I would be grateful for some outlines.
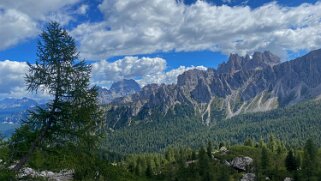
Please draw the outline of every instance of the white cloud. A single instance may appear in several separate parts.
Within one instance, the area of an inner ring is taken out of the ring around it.
[[[92,74],[91,83],[94,84],[105,87],[109,87],[113,82],[125,79],[134,79],[143,86],[151,83],[155,83],[159,84],[163,83],[168,84],[176,83],[177,79],[177,76],[190,69],[198,69],[205,70],[208,68],[201,66],[193,66],[187,67],[183,66],[167,71],[166,60],[158,57],[154,58],[144,57],[140,58],[136,57],[123,57],[125,58],[110,62],[103,60],[92,64]],[[26,90],[25,79],[25,75],[28,71],[28,66],[26,62],[19,62],[7,60],[3,61],[0,61],[0,99],[10,97],[18,98],[27,97],[39,100],[48,99],[51,97],[47,94],[40,91],[37,94],[31,93]]]
[[[145,54],[162,51],[187,51],[204,50],[219,51],[227,54],[232,53],[239,53],[244,54],[259,50],[270,50],[279,55],[285,55],[287,51],[298,51],[304,49],[308,50],[320,48],[321,42],[321,10],[321,1],[314,4],[303,4],[297,7],[283,7],[273,2],[254,9],[247,6],[231,7],[225,5],[221,6],[216,6],[200,0],[191,5],[187,5],[175,0],[124,0],[120,1],[116,0],[104,0],[99,7],[105,17],[104,21],[96,23],[82,23],[71,32],[79,41],[81,46],[80,49],[82,56],[88,59],[104,59],[111,56],[124,55]]]
[[[125,57],[122,59],[120,59],[113,62],[109,62],[105,60],[95,63],[93,63],[92,74],[92,80],[93,84],[96,84],[102,86],[109,86],[112,82],[117,81],[124,79],[140,79],[148,75],[156,74],[164,71],[166,67],[166,61],[161,58],[151,58],[145,57],[141,58],[135,57]]]
[[[0,61],[0,97],[17,97],[15,96],[21,97],[18,95],[26,94],[25,88],[24,79],[25,74],[28,69],[27,63],[23,62],[18,62],[7,60],[4,61]]]
[[[47,16],[51,14],[54,14],[63,12],[69,6],[79,2],[79,0],[40,0],[42,1],[36,0],[21,0],[17,1],[9,0],[5,0],[0,2],[0,8],[7,9],[14,9],[23,13],[30,17],[30,18],[38,20],[46,20]]]
[[[29,38],[35,37],[39,32],[42,23],[51,20],[57,20],[62,24],[66,24],[73,19],[71,10],[69,8],[73,5],[79,2],[79,0],[40,0],[22,0],[18,1],[8,0],[2,0],[0,3],[0,42],[0,51],[8,48]]]
[[[26,62],[20,62],[8,60],[4,60],[6,61],[0,61],[0,99],[11,97],[16,98],[29,97],[37,100],[41,100],[48,99],[49,95],[43,92],[39,91],[38,94],[35,94],[27,91],[25,81],[25,76],[28,71],[28,66]]]
[[[183,73],[188,70],[195,69],[203,70],[207,70],[207,68],[203,66],[192,66],[188,67],[184,66],[181,66],[179,67],[166,72],[165,71],[159,72],[155,74],[152,74],[144,76],[142,79],[138,80],[137,80],[142,86],[153,83],[160,84],[164,83],[165,84],[176,84],[178,75],[182,74]]]
[[[83,4],[77,9],[77,13],[82,15],[86,14],[89,8],[90,7],[86,4]]]
[[[37,29],[37,25],[35,21],[34,21],[28,16],[18,11],[12,9],[6,10],[1,11],[1,8],[0,10],[0,25],[1,23],[0,30],[0,51],[6,48],[16,44],[21,41],[33,36],[38,33]]]
[[[93,63],[92,78],[92,83],[101,86],[106,87],[110,86],[112,82],[118,81],[124,79],[135,79],[143,86],[147,84],[154,83],[160,84],[163,83],[169,84],[177,82],[177,76],[181,74],[185,71],[195,68],[205,70],[206,68],[202,66],[195,67],[193,66],[189,67],[181,66],[179,68],[166,71],[166,60],[157,57],[155,58],[141,57],[143,58],[133,57],[128,56],[118,60],[114,62],[110,62],[103,60],[97,63]]]

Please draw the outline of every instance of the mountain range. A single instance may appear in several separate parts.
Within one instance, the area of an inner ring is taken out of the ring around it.
[[[113,83],[110,88],[111,89],[107,89],[102,87],[98,87],[98,97],[99,103],[103,105],[112,102],[114,99],[122,97],[131,95],[140,91],[141,89],[140,85],[134,80],[132,79],[124,79]]]
[[[14,98],[8,98],[0,100],[0,123],[6,122],[7,123],[18,123],[24,118],[27,116],[27,110],[32,108],[38,105],[38,104],[35,100],[27,98],[23,97],[25,98],[18,99]]]
[[[134,94],[116,99],[107,106],[107,124],[109,128],[116,129],[146,122],[157,121],[169,114],[173,117],[179,117],[187,114],[193,116],[205,125],[214,125],[221,120],[228,119],[238,115],[250,113],[264,112],[293,105],[309,100],[321,100],[321,49],[310,52],[303,56],[290,61],[281,62],[280,58],[267,51],[263,52],[256,52],[252,55],[240,56],[236,54],[231,54],[227,62],[219,65],[217,69],[208,68],[206,71],[196,69],[190,70],[185,72],[177,78],[177,84],[165,85],[150,84],[142,88],[142,90]]]

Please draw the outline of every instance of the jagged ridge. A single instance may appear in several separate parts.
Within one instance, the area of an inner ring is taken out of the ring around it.
[[[159,119],[169,113],[178,116],[183,116],[181,111],[176,111],[181,107],[190,111],[189,113],[197,117],[206,124],[213,124],[222,119],[229,118],[242,113],[259,112],[271,110],[276,108],[295,104],[302,101],[310,99],[318,99],[321,92],[321,49],[313,51],[304,56],[291,61],[281,63],[279,58],[271,53],[266,51],[262,53],[258,52],[254,53],[252,57],[248,55],[243,57],[236,54],[232,54],[227,62],[220,65],[217,70],[213,69],[209,69],[205,71],[196,69],[187,71],[178,77],[177,84],[169,85],[159,85],[153,84],[145,86],[140,92],[128,97],[118,99],[111,104],[107,112],[107,123],[110,128],[118,128],[143,121],[151,121]]]

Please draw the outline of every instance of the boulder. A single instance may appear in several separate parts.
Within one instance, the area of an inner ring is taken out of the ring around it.
[[[287,177],[283,180],[286,181],[293,181],[293,179],[289,177]]]
[[[34,170],[34,169],[26,167],[21,170],[18,176],[20,178],[27,177],[25,176],[36,177],[41,177],[44,179],[54,181],[69,181],[73,180],[73,175],[74,171],[72,170],[63,170],[58,173],[57,173],[50,171],[41,171],[39,172]]]
[[[231,163],[226,160],[224,160],[224,164],[227,166],[231,166]]]
[[[240,181],[255,181],[255,179],[256,177],[254,173],[245,173],[247,174],[243,174],[243,176]]]
[[[247,168],[253,163],[253,159],[249,157],[237,157],[233,159],[231,163],[232,167],[235,168],[239,170],[246,171]]]
[[[224,146],[222,146],[219,150],[221,151],[219,152],[226,153],[228,152],[228,149]]]

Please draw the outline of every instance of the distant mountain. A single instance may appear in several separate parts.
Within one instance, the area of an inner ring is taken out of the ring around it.
[[[5,123],[3,122],[10,123],[17,123],[27,116],[27,110],[32,108],[38,105],[38,103],[34,100],[27,98],[18,99],[10,98],[5,98],[7,99],[0,100],[0,123]]]
[[[286,106],[293,105],[306,100],[316,100],[321,99],[321,49],[310,52],[304,56],[291,61],[281,63],[279,58],[268,51],[262,52],[255,52],[252,57],[248,55],[243,57],[236,54],[232,54],[227,62],[220,65],[217,69],[199,70],[196,69],[185,72],[178,77],[177,84],[167,85],[159,85],[153,84],[143,87],[141,91],[129,96],[118,99],[111,103],[107,112],[107,123],[109,127],[114,129],[142,123],[160,120],[167,115],[172,115],[172,117],[192,116],[196,119],[207,125],[214,124],[221,120],[231,118],[237,115],[248,113],[263,112]]]
[[[134,80],[132,79],[126,80],[128,79],[124,79],[124,80],[119,81],[112,84],[110,89],[109,90],[105,88],[99,87],[98,92],[98,98],[100,103],[103,104],[107,104],[113,101],[114,99],[126,96],[128,96],[140,91],[141,89],[140,85]]]

